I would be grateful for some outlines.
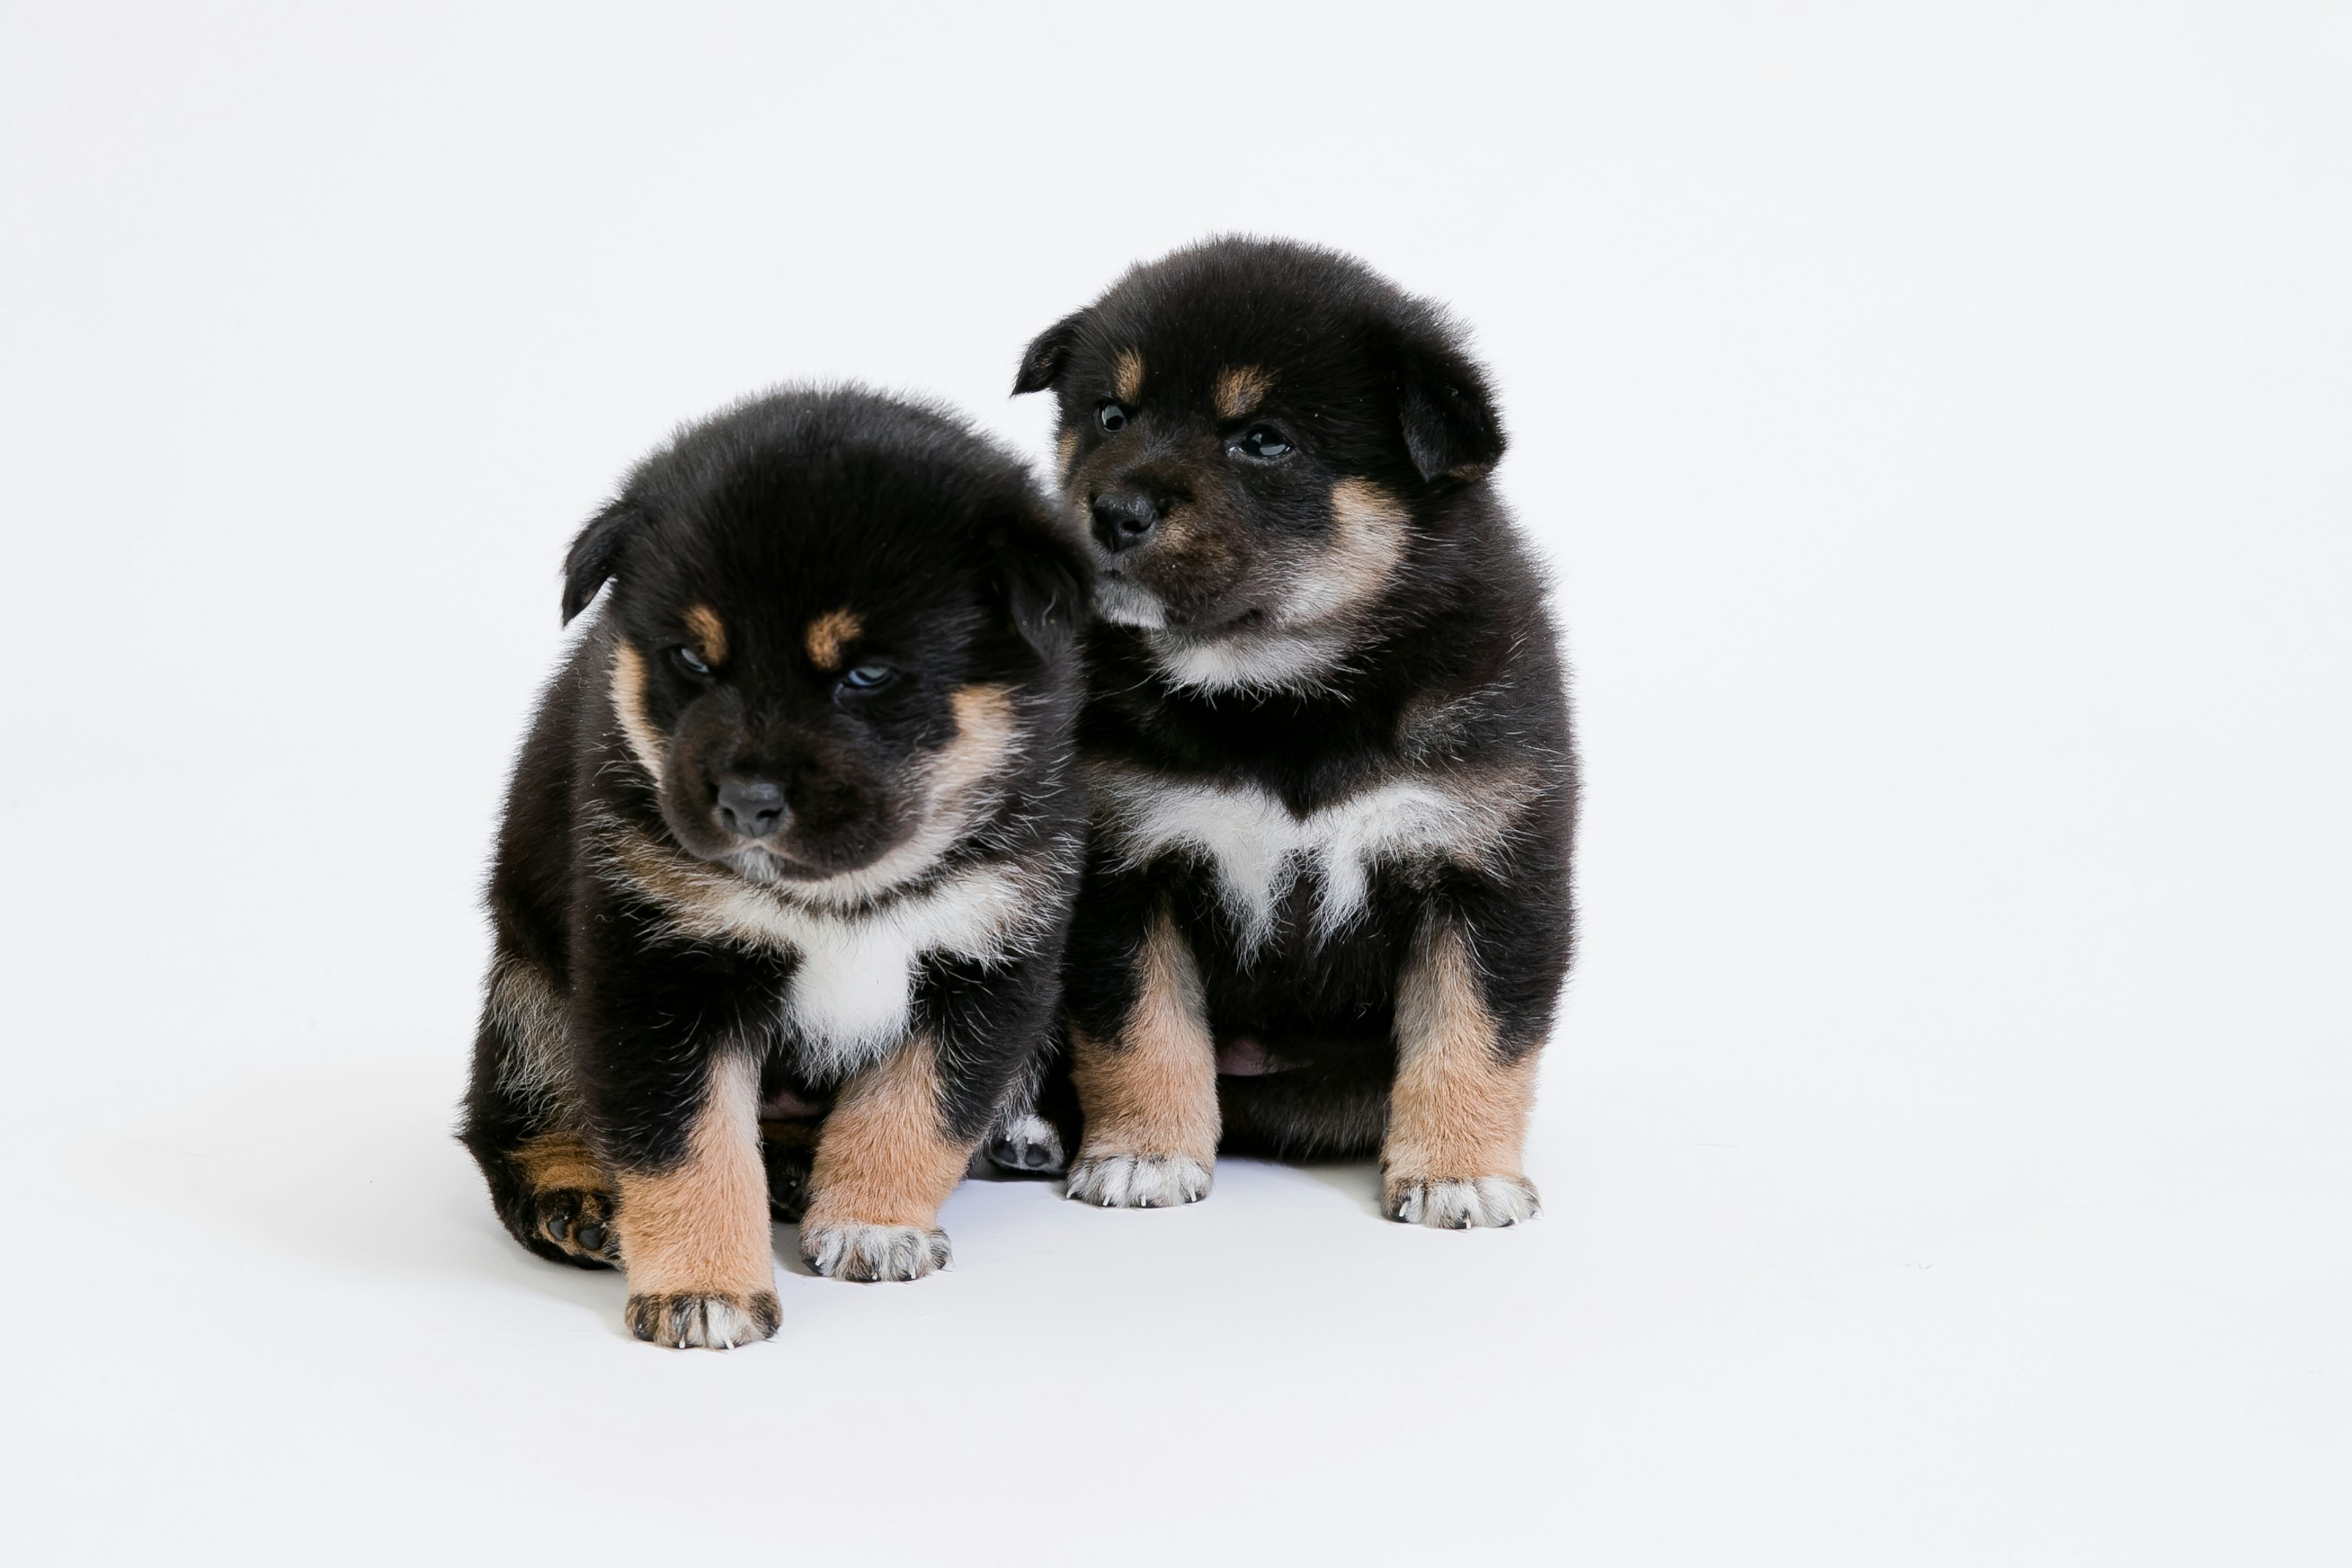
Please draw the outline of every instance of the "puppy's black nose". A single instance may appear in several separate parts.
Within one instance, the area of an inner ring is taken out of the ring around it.
[[[1093,533],[1097,542],[1114,555],[1141,544],[1147,541],[1160,521],[1160,509],[1152,498],[1136,489],[1117,489],[1098,494],[1092,502]]]
[[[727,775],[719,785],[717,814],[722,826],[738,836],[755,838],[764,837],[780,826],[786,814],[786,801],[781,785],[770,780]]]

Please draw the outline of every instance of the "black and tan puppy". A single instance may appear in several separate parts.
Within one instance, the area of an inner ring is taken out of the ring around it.
[[[1101,1205],[1157,1206],[1203,1197],[1218,1149],[1311,1156],[1381,1152],[1385,1213],[1437,1226],[1507,1225],[1538,1212],[1520,1159],[1536,1066],[1570,955],[1570,866],[1577,787],[1561,665],[1539,578],[1487,478],[1505,440],[1486,379],[1442,314],[1339,254],[1289,244],[1220,239],[1139,268],[1029,346],[1014,390],[1058,395],[1060,475],[1073,519],[1090,531],[1098,574],[1091,692],[1079,736],[1095,828],[1065,976],[1073,1068],[1086,1128],[1069,1194]]]
[[[568,620],[614,586],[545,695],[517,763],[488,891],[496,940],[464,1129],[505,1226],[535,1254],[583,1266],[624,1265],[634,1332],[664,1344],[724,1347],[766,1337],[777,1325],[761,1118],[770,1117],[771,1162],[804,1211],[801,1250],[817,1273],[865,1279],[918,1278],[949,1260],[935,1214],[1002,1109],[1024,1099],[1056,1006],[1058,962],[1084,836],[1084,799],[1069,770],[1087,562],[1019,461],[941,415],[860,392],[770,395],[691,428],[642,465],[571,546],[562,605]]]

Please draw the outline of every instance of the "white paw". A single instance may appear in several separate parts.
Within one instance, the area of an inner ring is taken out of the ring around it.
[[[1463,1229],[1476,1226],[1508,1226],[1539,1215],[1540,1205],[1536,1187],[1523,1177],[1485,1176],[1470,1179],[1391,1179],[1386,1184],[1382,1207],[1390,1218],[1442,1228]]]
[[[1201,1162],[1181,1154],[1149,1155],[1117,1154],[1093,1157],[1082,1156],[1070,1170],[1066,1189],[1069,1198],[1106,1207],[1172,1207],[1196,1202],[1208,1195],[1212,1183],[1211,1170]]]
[[[951,1267],[951,1248],[944,1231],[909,1226],[847,1223],[803,1228],[801,1254],[814,1272],[824,1277],[863,1281],[909,1280]]]
[[[986,1157],[996,1166],[1014,1173],[1039,1173],[1059,1171],[1066,1163],[1066,1153],[1055,1127],[1042,1118],[1031,1112],[1008,1120],[992,1135],[984,1146]]]
[[[730,1293],[683,1293],[632,1295],[626,1304],[625,1318],[636,1338],[672,1348],[730,1349],[772,1338],[781,1320],[777,1300],[772,1292],[761,1291],[744,1295]]]

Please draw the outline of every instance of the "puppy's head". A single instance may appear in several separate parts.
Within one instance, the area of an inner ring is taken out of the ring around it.
[[[1337,253],[1285,243],[1223,238],[1132,269],[1093,305],[1050,327],[1026,350],[1014,391],[1054,390],[1059,401],[1058,473],[1073,521],[1086,531],[1098,572],[1097,606],[1105,618],[1138,627],[1177,682],[1211,688],[1307,684],[1368,632],[1405,574],[1436,499],[1482,479],[1504,452],[1504,437],[1485,378],[1442,313]]]
[[[1086,610],[1087,562],[1017,460],[943,415],[856,391],[784,393],[748,403],[685,432],[635,470],[619,497],[582,531],[566,559],[565,618],[583,611],[609,579],[610,703],[618,736],[652,783],[661,814],[679,846],[751,879],[863,897],[924,868],[976,820],[1024,743],[1028,727],[1075,682],[1075,636]]]

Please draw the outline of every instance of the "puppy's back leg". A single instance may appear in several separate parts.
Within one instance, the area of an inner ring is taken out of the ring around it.
[[[999,1171],[1019,1175],[1061,1174],[1067,1163],[1064,1135],[1050,1111],[1060,1108],[1048,1101],[1070,1098],[1066,1073],[1060,1063],[1059,1043],[1034,1055],[1013,1084],[969,1173],[981,1177]]]
[[[503,952],[492,968],[478,1036],[462,1138],[484,1173],[498,1216],[518,1241],[538,1256],[587,1268],[611,1268],[618,1261],[612,1181],[577,1130],[577,1111],[568,1089],[562,998],[551,977],[533,960]]]

